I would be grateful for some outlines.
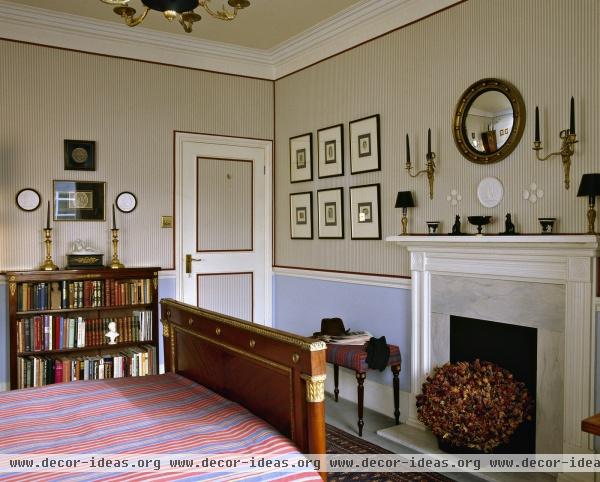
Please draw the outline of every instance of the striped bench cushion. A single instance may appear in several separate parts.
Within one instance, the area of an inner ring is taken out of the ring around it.
[[[366,372],[369,368],[365,358],[367,358],[366,345],[349,345],[327,344],[326,359],[327,362],[348,368],[360,372]],[[388,344],[390,351],[390,357],[388,362],[388,366],[401,365],[401,354],[398,346]]]

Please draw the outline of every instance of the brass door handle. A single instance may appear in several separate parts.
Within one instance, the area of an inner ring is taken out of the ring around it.
[[[192,254],[186,254],[185,259],[185,273],[190,275],[191,271],[192,261],[202,261],[202,259],[200,258],[192,258]]]

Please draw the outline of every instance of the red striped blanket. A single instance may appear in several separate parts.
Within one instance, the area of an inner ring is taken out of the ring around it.
[[[96,381],[81,381],[0,393],[0,454],[271,454],[297,454],[298,450],[293,443],[264,421],[256,417],[244,408],[185,378],[174,374]],[[0,474],[0,480],[21,480],[31,482],[37,480],[72,480],[77,481],[102,480],[321,480],[316,472],[298,473],[256,473],[234,474],[190,472],[174,473],[162,469],[156,472],[84,473],[24,473]]]

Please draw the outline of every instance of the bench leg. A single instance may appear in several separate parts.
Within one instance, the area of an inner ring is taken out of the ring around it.
[[[357,388],[358,410],[358,433],[362,438],[362,431],[364,424],[363,416],[364,398],[364,381],[366,377],[366,373],[356,372],[356,377],[358,384]]]
[[[333,365],[334,371],[334,391],[335,401],[338,402],[339,388],[338,389],[339,381],[339,366],[336,364]]]
[[[399,421],[400,414],[399,407],[399,378],[400,366],[396,365],[391,367],[393,374],[393,385],[394,407],[394,411],[395,423],[397,426],[400,422]]]

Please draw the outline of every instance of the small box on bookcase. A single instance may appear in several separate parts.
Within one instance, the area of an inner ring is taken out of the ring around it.
[[[103,254],[67,254],[67,264],[66,269],[76,269],[95,268],[99,268],[103,267]]]

